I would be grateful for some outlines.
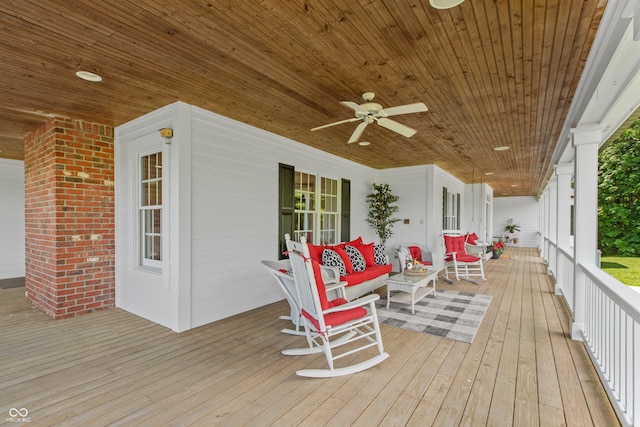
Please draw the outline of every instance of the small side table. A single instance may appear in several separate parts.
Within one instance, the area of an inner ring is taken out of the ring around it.
[[[415,303],[428,295],[432,294],[437,297],[436,285],[437,277],[437,271],[432,271],[431,273],[423,276],[406,275],[403,273],[396,274],[386,279],[387,295],[387,308],[388,310],[390,302],[410,303],[413,315],[415,313]],[[391,295],[392,290],[400,292],[395,295]],[[428,286],[431,282],[431,287]]]

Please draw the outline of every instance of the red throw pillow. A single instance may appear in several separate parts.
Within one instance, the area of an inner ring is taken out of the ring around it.
[[[411,257],[415,260],[419,261],[420,263],[422,260],[422,254],[421,256],[422,251],[421,251],[420,247],[416,246],[409,246],[408,248],[410,252]]]
[[[309,243],[307,243],[308,248],[311,259],[312,259],[320,264],[322,264],[322,253],[325,247],[321,246],[317,246]]]
[[[361,237],[359,237],[351,241],[346,243],[347,244],[351,246],[362,245],[363,243],[363,241]]]
[[[368,267],[376,265],[375,263],[374,250],[374,242],[368,244],[352,245],[360,251],[363,256],[365,260],[366,266]]]
[[[473,245],[475,245],[477,241],[479,238],[476,233],[472,233],[467,235],[467,242]]]
[[[349,274],[353,272],[353,266],[350,258],[344,248],[344,245],[337,245],[333,246],[327,246],[327,248],[332,250],[336,252],[340,257],[344,263],[347,274]]]

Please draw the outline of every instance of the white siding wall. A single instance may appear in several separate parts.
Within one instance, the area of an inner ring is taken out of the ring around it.
[[[492,237],[492,221],[490,220],[493,200],[493,192],[492,188],[485,184],[469,184],[465,186],[465,190],[462,196],[461,231],[464,233],[475,233],[482,239],[486,239],[490,241]]]
[[[535,197],[526,197],[500,197],[494,199],[493,226],[493,233],[494,237],[505,236],[504,228],[508,223],[510,219],[520,226],[519,238],[519,242],[518,246],[525,247],[539,247],[539,241],[540,212],[538,202]]]
[[[461,193],[461,211],[465,210],[465,184],[445,171],[434,165],[425,165],[405,168],[388,169],[379,171],[379,182],[389,183],[393,193],[399,196],[397,217],[403,219],[408,218],[410,224],[396,223],[393,236],[389,240],[387,246],[387,252],[396,263],[394,254],[390,252],[395,244],[406,242],[411,243],[416,243],[423,246],[432,253],[435,267],[439,269],[443,269],[442,255],[443,251],[441,239],[442,223],[442,188],[447,187],[450,191]]]
[[[392,236],[388,240],[386,246],[386,252],[394,266],[394,271],[399,271],[399,266],[396,255],[393,251],[394,246],[401,243],[415,243],[423,247],[427,247],[427,202],[428,166],[413,166],[415,167],[397,168],[381,170],[378,184],[383,183],[389,184],[392,192],[399,197],[397,205],[400,210],[393,216],[402,220],[394,224]],[[409,223],[405,224],[405,218]]]
[[[192,327],[198,326],[279,300],[283,297],[274,280],[259,263],[263,259],[278,259],[278,163],[291,164],[298,170],[338,179],[343,178],[351,180],[351,236],[362,235],[365,241],[372,241],[374,236],[366,221],[366,196],[371,190],[371,183],[376,181],[376,171],[267,132],[192,106]],[[354,145],[353,149],[367,149]]]
[[[4,159],[0,159],[0,279],[25,277],[25,226],[24,165],[23,161]]]

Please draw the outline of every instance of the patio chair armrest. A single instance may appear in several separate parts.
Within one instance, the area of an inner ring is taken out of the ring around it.
[[[340,283],[340,276],[338,267],[331,266],[327,266],[320,264],[321,274],[325,285],[332,284],[336,284]]]
[[[330,308],[322,312],[325,314],[342,311],[349,310],[354,308],[361,307],[368,304],[373,304],[381,297],[377,294],[370,294],[354,300],[345,304]]]
[[[346,299],[347,299],[346,293],[345,289],[348,283],[347,281],[341,281],[337,283],[325,283],[326,294],[330,294],[328,293],[335,291],[339,297]]]

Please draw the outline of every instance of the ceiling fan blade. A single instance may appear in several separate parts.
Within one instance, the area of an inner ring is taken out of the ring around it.
[[[390,119],[382,117],[383,118],[377,118],[376,120],[379,125],[388,129],[396,132],[406,137],[410,137],[414,135],[417,131],[416,130]]]
[[[358,104],[354,102],[348,101],[344,101],[340,103],[347,107],[353,109],[356,113],[360,113],[367,114],[368,112],[367,110],[363,108]]]
[[[422,112],[428,111],[428,109],[424,103],[421,102],[399,106],[382,109],[380,113],[380,117],[386,117],[403,114]]]
[[[369,122],[365,121],[357,126],[348,142],[348,143],[352,143],[358,141],[358,140],[364,131]]]
[[[345,123],[353,122],[359,120],[363,119],[362,118],[355,117],[353,118],[331,123],[313,128],[312,127],[311,131],[315,131],[318,130],[337,125]]]

